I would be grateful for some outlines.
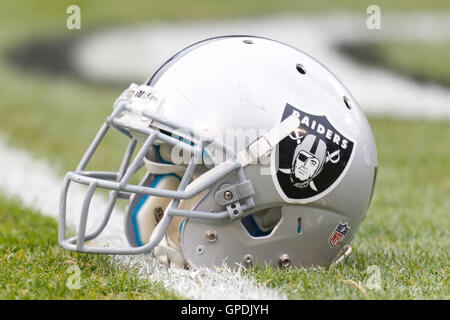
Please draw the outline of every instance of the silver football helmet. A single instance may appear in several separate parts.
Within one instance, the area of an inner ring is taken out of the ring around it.
[[[377,164],[376,146],[368,121],[355,100],[339,80],[324,66],[308,55],[292,47],[270,39],[248,36],[226,36],[201,41],[184,49],[169,59],[142,85],[132,84],[115,102],[113,112],[106,120],[75,171],[66,174],[60,200],[59,244],[68,250],[92,253],[117,254],[135,254],[151,252],[166,263],[180,266],[249,265],[263,264],[287,266],[327,266],[342,258],[348,249],[348,244],[364,217],[373,193]],[[118,172],[86,171],[87,164],[110,127],[130,138]],[[88,242],[101,234],[108,222],[118,199],[126,199],[127,203],[124,216],[125,232],[130,247],[91,246]],[[68,189],[71,181],[88,186],[75,236],[66,238],[66,205]],[[91,232],[86,231],[90,202],[97,189],[110,189],[108,204],[101,223]],[[139,183],[130,182],[140,169],[145,172]]]

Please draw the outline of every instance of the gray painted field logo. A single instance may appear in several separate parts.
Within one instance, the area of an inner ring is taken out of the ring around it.
[[[353,152],[355,148],[355,142],[338,131],[329,121],[326,116],[309,114],[292,106],[287,103],[281,121],[294,114],[300,118],[300,125],[298,130],[293,132],[279,143],[278,151],[274,154],[278,155],[278,166],[275,171],[274,178],[275,185],[283,199],[288,202],[304,203],[313,201],[323,196],[334,188],[344,175],[352,159]]]

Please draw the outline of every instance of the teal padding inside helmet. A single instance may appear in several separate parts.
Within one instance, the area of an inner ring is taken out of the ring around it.
[[[148,195],[143,195],[139,202],[135,208],[131,216],[132,217],[132,221],[134,232],[135,232],[136,242],[138,246],[142,246],[143,244],[141,240],[138,226],[137,217],[140,210],[149,197],[152,197]],[[173,173],[168,173],[170,174],[166,174],[156,175],[150,186],[152,188],[157,188],[162,179],[167,176],[174,176],[178,178],[178,179],[182,179],[179,176]],[[160,157],[162,163],[171,164],[170,162],[166,161]],[[159,146],[155,146],[155,150],[159,156]]]
[[[144,204],[150,196],[148,195],[147,195],[142,196],[142,197],[132,213],[132,222],[135,233],[136,239],[138,246],[142,246],[143,244],[141,240],[138,226],[137,217],[140,210]],[[178,178],[180,178],[176,175],[171,173],[172,174],[169,174],[157,175],[150,186],[152,188],[157,188],[158,185],[163,178],[167,176],[174,176]]]

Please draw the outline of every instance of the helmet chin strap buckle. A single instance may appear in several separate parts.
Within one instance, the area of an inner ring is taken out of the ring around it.
[[[299,114],[294,113],[288,117],[273,128],[266,134],[259,137],[247,146],[244,150],[240,151],[237,155],[238,162],[244,167],[251,163],[255,163],[259,159],[264,156],[268,155],[275,147],[279,142],[285,138],[292,132],[298,128],[300,124]]]
[[[140,116],[144,121],[144,119],[149,120],[144,114],[145,111],[150,111],[156,113],[164,100],[164,96],[154,88],[147,85],[137,85],[136,83],[132,83],[128,88],[124,90],[114,104],[114,110],[125,103],[125,109],[136,115]]]

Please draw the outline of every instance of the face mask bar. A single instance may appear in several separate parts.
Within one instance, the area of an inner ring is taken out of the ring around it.
[[[127,104],[122,104],[108,117],[82,159],[75,172],[68,172],[65,177],[60,198],[59,231],[59,244],[67,250],[91,253],[118,254],[138,254],[150,251],[161,241],[168,228],[173,216],[193,217],[207,219],[226,219],[229,215],[227,210],[220,212],[212,212],[177,209],[181,200],[190,199],[237,169],[240,182],[247,181],[241,166],[237,161],[227,161],[214,168],[214,174],[204,181],[187,190],[188,185],[193,175],[195,168],[207,145],[215,142],[210,139],[200,138],[196,146],[192,146],[171,137],[154,129],[135,126],[123,122],[117,118],[123,111],[127,110]],[[140,247],[120,248],[86,247],[85,242],[96,238],[105,228],[110,218],[113,209],[118,198],[129,199],[132,194],[142,194],[169,198],[173,199],[160,222],[154,231],[150,240],[147,244]],[[174,191],[134,185],[128,183],[134,173],[142,167],[144,157],[157,139],[170,144],[178,146],[194,155],[191,159],[181,180],[178,190]],[[110,127],[114,128],[126,135],[131,139],[124,156],[118,172],[83,171]],[[72,181],[83,184],[88,185],[88,189],[82,205],[77,237],[66,239],[66,204],[69,185]],[[99,226],[90,234],[86,234],[86,227],[90,203],[97,188],[103,188],[112,190],[109,195],[106,211],[103,219]],[[149,136],[131,164],[130,161],[136,146],[136,140],[130,133],[130,129]],[[193,133],[189,128],[185,128],[170,121],[166,121],[157,115],[146,113],[145,116],[175,129],[183,129]],[[250,209],[254,206],[253,198],[249,197],[242,206],[243,211]]]
[[[187,218],[216,219],[228,218],[232,220],[242,217],[244,212],[255,207],[251,183],[245,176],[243,167],[269,153],[278,142],[299,126],[298,118],[289,117],[268,133],[248,145],[246,149],[237,153],[215,139],[195,135],[193,129],[165,118],[150,110],[155,108],[149,105],[142,105],[139,93],[143,92],[150,96],[155,93],[152,87],[132,85],[117,100],[115,109],[102,126],[80,162],[75,172],[68,172],[65,176],[60,198],[58,239],[60,246],[71,251],[108,254],[139,254],[148,252],[159,244],[166,232],[173,217],[178,216]],[[172,199],[165,213],[153,232],[148,243],[142,246],[125,248],[85,246],[85,242],[96,238],[106,228],[117,199],[129,199],[134,194],[148,195]],[[143,159],[156,140],[176,146],[193,154],[176,191],[129,184],[130,179],[143,165]],[[178,209],[180,201],[192,198],[233,172],[237,172],[238,184],[227,188],[236,192],[241,185],[246,187],[242,197],[236,197],[231,201],[216,201],[227,209],[219,212]],[[110,127],[115,129],[128,137],[130,141],[124,155],[118,172],[94,171],[84,171],[87,165]],[[66,239],[66,206],[68,189],[71,182],[87,185],[88,189],[82,204],[77,236]],[[98,187],[111,190],[102,222],[92,233],[86,235],[86,228],[91,200]],[[226,161],[214,167],[190,183],[197,164],[204,153],[210,155],[206,148],[209,144],[222,149],[229,157]],[[138,115],[164,126],[172,132],[180,129],[193,136],[194,145],[190,145],[149,126],[134,122],[120,119],[123,112]],[[131,163],[131,159],[136,147],[137,141],[130,132],[137,132],[147,137],[141,149]],[[235,209],[236,205],[239,210],[238,216]]]

